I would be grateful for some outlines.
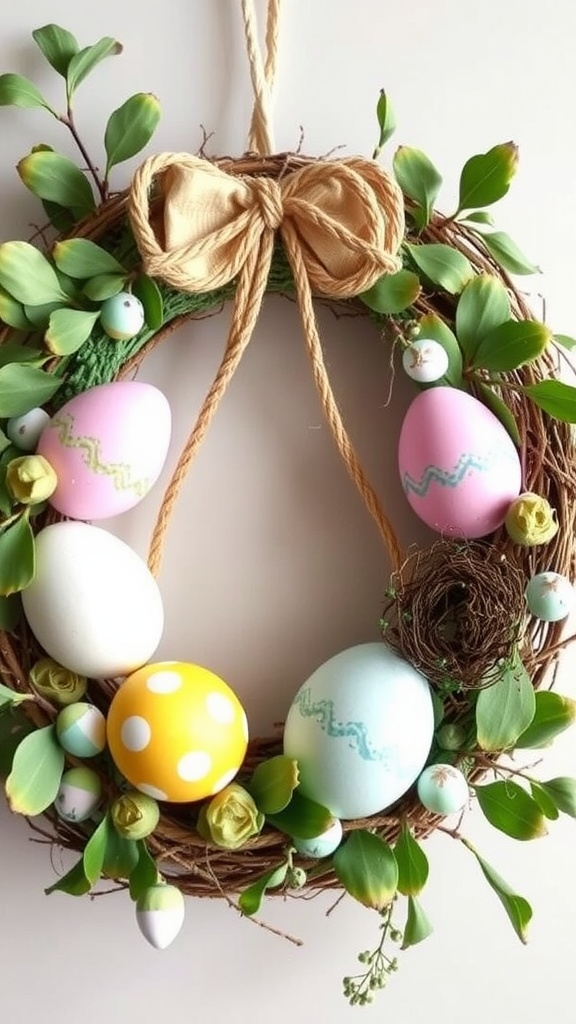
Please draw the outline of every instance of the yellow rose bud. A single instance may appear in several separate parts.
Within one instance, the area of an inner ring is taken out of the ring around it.
[[[532,492],[524,492],[509,507],[505,520],[505,525],[510,538],[516,543],[526,546],[534,546],[547,543],[554,537],[559,528],[555,511],[546,499]]]
[[[135,790],[131,790],[116,799],[111,808],[111,817],[116,830],[123,838],[135,840],[143,839],[152,833],[158,824],[160,813],[158,805],[155,799],[142,792]]]
[[[6,473],[6,481],[9,491],[16,501],[22,504],[36,504],[47,500],[55,490],[58,482],[56,474],[49,462],[42,455],[29,455],[16,458],[9,462]]]
[[[54,703],[62,705],[68,705],[80,701],[85,694],[87,683],[86,677],[80,675],[64,667],[49,657],[45,657],[36,662],[30,671],[30,680],[35,690]]]
[[[246,841],[260,832],[264,823],[264,815],[260,813],[251,795],[240,785],[232,783],[212,798],[210,802],[202,807],[197,825],[198,830],[203,837],[221,848],[232,850],[240,848]]]

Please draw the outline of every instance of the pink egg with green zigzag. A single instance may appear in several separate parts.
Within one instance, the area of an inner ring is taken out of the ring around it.
[[[58,478],[58,485],[49,502],[62,515],[79,520],[96,520],[115,516],[133,507],[146,496],[157,479],[165,462],[171,435],[171,411],[166,397],[154,385],[133,381],[120,381],[94,387],[72,398],[53,416],[41,434],[37,450],[53,466]]]
[[[468,393],[449,387],[439,386],[423,391],[412,401],[402,424],[399,442],[398,459],[401,482],[409,504],[420,519],[435,531],[459,539],[486,537],[502,525],[509,506],[521,491],[522,475],[518,451],[504,426],[488,408]]]

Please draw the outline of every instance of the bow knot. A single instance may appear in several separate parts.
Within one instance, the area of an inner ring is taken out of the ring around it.
[[[251,183],[251,192],[264,226],[267,230],[276,231],[282,223],[284,214],[281,187],[275,180],[263,177],[253,179]]]

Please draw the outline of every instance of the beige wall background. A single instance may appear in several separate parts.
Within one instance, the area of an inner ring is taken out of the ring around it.
[[[159,656],[205,662],[242,694],[254,734],[282,718],[296,689],[314,668],[338,649],[374,637],[386,567],[371,525],[339,464],[318,409],[292,303],[279,299],[267,302],[251,347],[185,486],[168,544],[162,584],[168,623]],[[530,293],[546,295],[546,317],[558,332],[574,333],[576,186],[573,172],[576,10],[571,0],[412,1],[285,0],[275,125],[278,150],[294,149],[303,126],[306,153],[370,153],[376,137],[375,102],[383,85],[396,105],[399,127],[391,149],[401,142],[423,148],[445,174],[444,209],[452,205],[460,167],[468,156],[512,138],[520,145],[521,166],[510,195],[502,203],[497,220],[544,269],[544,276],[525,281]],[[246,921],[221,902],[190,901],[181,937],[164,953],[155,952],[139,937],[128,898],[122,893],[91,899],[42,894],[62,864],[0,805],[0,1013],[5,1024],[87,1024],[198,1020],[205,1022],[349,1022],[355,1015],[340,995],[340,978],[354,970],[356,953],[375,941],[377,918],[347,899],[327,918],[333,899],[268,901],[261,919],[303,940],[302,949]],[[362,1019],[477,1024],[570,1024],[576,1017],[573,1001],[576,824],[567,818],[551,824],[549,836],[524,846],[492,831],[472,810],[464,830],[506,879],[533,902],[535,914],[529,947],[522,948],[471,858],[446,836],[430,839],[431,876],[424,900],[436,932],[425,944],[402,955],[399,973],[374,1006],[361,1011]],[[15,70],[35,78],[57,103],[56,81],[45,69],[29,37],[32,29],[52,20],[74,31],[84,46],[109,33],[125,43],[124,55],[106,63],[78,93],[77,118],[89,151],[98,153],[108,113],[134,91],[155,91],[165,111],[154,148],[197,151],[205,125],[212,154],[241,154],[251,107],[238,0],[165,0],[164,4],[20,0],[0,12],[0,71]],[[365,324],[339,319],[323,309],[320,316],[329,365],[342,408],[370,472],[396,517],[404,543],[419,537],[417,524],[399,501],[395,465],[396,436],[411,390],[398,378],[388,406],[388,355]],[[227,330],[226,313],[183,330],[149,359],[140,374],[165,390],[175,410],[174,461],[215,365]],[[38,206],[20,185],[13,167],[35,142],[71,149],[63,132],[39,111],[0,110],[0,239],[24,238],[38,217]],[[159,487],[140,509],[109,525],[143,553],[159,499]],[[575,740],[569,733],[547,755],[543,775],[576,774]],[[576,697],[573,654],[565,659],[557,688]],[[119,168],[116,187],[127,184],[128,170]]]

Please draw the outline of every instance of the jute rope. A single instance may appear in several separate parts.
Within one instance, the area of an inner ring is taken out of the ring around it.
[[[256,20],[253,0],[242,0],[242,10],[247,51],[254,97],[254,103],[248,143],[249,150],[262,155],[273,153],[275,149],[272,132],[272,110],[273,92],[277,66],[280,0],[268,0],[265,41],[265,60],[263,65],[257,39]]]
[[[128,212],[145,271],[181,291],[203,293],[237,280],[231,325],[224,355],[166,490],[153,532],[147,561],[153,574],[159,573],[165,536],[182,483],[252,336],[267,285],[276,232],[280,235],[292,270],[303,329],[317,391],[339,453],[381,535],[395,570],[402,563],[402,554],[392,526],[362,466],[346,430],[327,373],[313,305],[313,293],[336,299],[351,298],[370,288],[383,274],[396,272],[401,266],[398,250],[404,235],[404,207],[402,193],[394,180],[376,164],[359,158],[311,162],[277,180],[269,177],[227,173],[209,160],[181,153],[152,156],[135,173],[128,200]],[[268,104],[275,73],[279,0],[269,0],[265,67],[257,47],[252,2],[242,1],[255,101],[251,137],[256,148],[270,145]]]

